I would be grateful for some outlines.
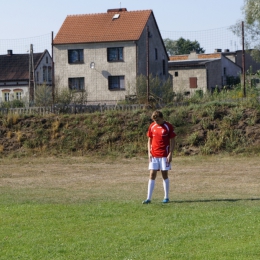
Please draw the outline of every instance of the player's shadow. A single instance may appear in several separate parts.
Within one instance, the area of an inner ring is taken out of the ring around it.
[[[260,200],[260,198],[238,198],[233,199],[225,198],[227,199],[223,198],[225,199],[205,199],[189,200],[172,200],[169,202],[174,203],[198,203],[203,202],[201,203],[214,202],[229,202],[246,201],[256,201]]]

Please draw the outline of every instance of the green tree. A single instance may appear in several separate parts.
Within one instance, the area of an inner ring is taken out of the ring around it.
[[[52,94],[52,90],[51,86],[48,86],[45,84],[41,85],[39,85],[36,87],[35,96],[35,102],[36,106],[49,106],[51,105],[53,101]]]
[[[244,0],[244,4],[242,8],[243,16],[244,14],[244,35],[245,47],[246,49],[255,48],[251,52],[252,57],[258,62],[260,62],[260,33],[259,35],[260,27],[260,0]],[[236,24],[230,27],[231,31],[236,35],[241,38],[242,38],[242,21],[238,21]]]
[[[162,81],[158,76],[154,76],[150,73],[149,78],[150,93],[149,98],[150,102],[158,105],[167,104],[173,102],[174,95],[172,85],[172,81],[169,77],[167,81]],[[139,104],[143,104],[146,103],[147,99],[147,80],[146,76],[142,75],[139,75],[136,80],[136,100]]]
[[[194,51],[197,53],[204,53],[205,51],[201,46],[200,48],[200,44],[197,40],[193,41],[190,41],[188,38],[187,40],[181,37],[177,40],[172,40],[168,38],[164,39],[164,43],[167,51],[169,55],[175,55],[190,54],[190,52]]]

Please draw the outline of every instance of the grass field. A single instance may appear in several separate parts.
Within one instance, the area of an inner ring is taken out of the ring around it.
[[[107,159],[84,157],[75,157],[49,158],[39,157],[15,159],[2,158],[0,172],[0,259],[10,260],[15,259],[128,259],[214,259],[246,259],[251,260],[260,259],[260,162],[258,156],[244,157],[214,156],[210,157],[195,156],[173,158],[173,169],[170,173],[170,204],[162,205],[163,194],[162,179],[158,176],[151,205],[142,205],[141,201],[146,198],[148,175],[147,159]]]

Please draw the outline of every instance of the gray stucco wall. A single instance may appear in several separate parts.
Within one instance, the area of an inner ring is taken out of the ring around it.
[[[240,77],[241,72],[241,68],[236,64],[232,62],[227,58],[223,56],[222,57],[222,73],[223,83],[222,81],[223,86],[227,84],[227,76]]]
[[[162,81],[167,80],[169,75],[168,72],[168,56],[165,50],[164,45],[162,41],[161,36],[158,30],[153,16],[150,16],[149,21],[148,19],[147,25],[149,28],[150,35],[149,40],[149,74],[152,74],[154,76],[159,76]],[[138,48],[137,57],[138,55],[138,75],[142,74],[147,76],[147,62],[146,64],[147,56],[147,31],[146,26],[137,44]],[[163,59],[165,62],[165,75],[163,75]],[[155,49],[157,49],[157,60],[155,54]]]
[[[222,68],[221,59],[220,59],[213,61],[209,62],[206,64],[208,80],[208,90],[214,90],[216,87],[221,88],[222,86],[222,80],[223,82],[222,75]]]
[[[176,93],[181,93],[183,94],[190,91],[190,95],[193,95],[196,91],[201,90],[206,93],[207,87],[207,73],[205,67],[193,67],[189,68],[179,67],[175,67],[174,69],[170,69],[169,72],[172,75],[173,79],[173,91]],[[190,88],[190,82],[189,78],[192,77],[196,77],[197,79],[197,88]],[[177,72],[179,76],[175,76],[175,72]]]
[[[245,71],[249,70],[250,66],[252,67],[252,72],[255,73],[256,73],[257,70],[260,70],[260,63],[255,61],[251,55],[251,51],[253,50],[246,50],[245,53]],[[236,52],[236,64],[238,64],[242,69],[242,52],[241,50]]]
[[[88,101],[97,102],[115,101],[122,100],[129,94],[133,94],[134,88],[131,86],[135,85],[136,71],[136,44],[133,42],[117,42],[113,43],[95,43],[71,45],[58,45],[54,46],[55,77],[55,87],[68,89],[68,78],[84,77],[85,81],[85,90],[87,91]],[[120,62],[107,62],[107,47],[124,47],[123,51],[124,61]],[[84,49],[84,64],[68,64],[68,49]],[[125,76],[125,90],[108,90],[108,76]],[[91,61],[95,63],[95,68],[91,70],[90,65]]]

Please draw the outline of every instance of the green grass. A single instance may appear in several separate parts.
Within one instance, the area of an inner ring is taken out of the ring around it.
[[[44,203],[40,201],[13,203],[0,203],[0,210],[1,227],[0,232],[0,259],[119,259],[242,259],[260,259],[259,245],[260,233],[260,200],[232,200],[228,201],[222,200],[174,201],[164,206],[158,200],[149,205],[142,205],[140,201],[130,201],[126,200],[120,201],[107,200],[104,193],[103,200],[83,201],[79,203]]]

